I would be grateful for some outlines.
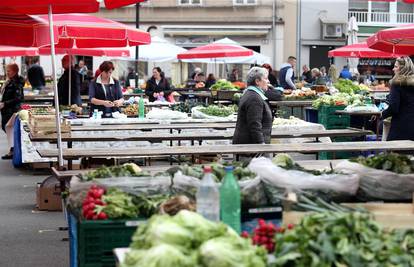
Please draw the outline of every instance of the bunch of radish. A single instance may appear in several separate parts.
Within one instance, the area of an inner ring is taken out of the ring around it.
[[[105,193],[105,189],[96,185],[92,185],[89,190],[83,202],[82,209],[82,213],[84,218],[88,220],[104,220],[108,219],[108,217],[106,213],[97,209],[97,206],[101,206],[101,207],[106,205],[107,204],[102,201],[102,197]]]
[[[274,252],[275,246],[275,240],[274,238],[277,233],[282,233],[286,232],[284,227],[275,226],[274,224],[270,223],[266,223],[266,221],[262,219],[258,219],[258,225],[254,230],[254,232],[252,236],[249,235],[249,233],[244,231],[241,235],[242,237],[247,238],[251,238],[254,245],[261,246],[265,247],[269,253],[270,253]],[[293,225],[289,224],[287,229],[292,229]]]

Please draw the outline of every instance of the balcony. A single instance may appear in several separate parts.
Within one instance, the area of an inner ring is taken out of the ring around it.
[[[402,24],[414,23],[414,13],[399,13],[379,12],[375,12],[353,11],[348,11],[348,17],[355,16],[358,23],[358,25],[365,26],[396,26]]]

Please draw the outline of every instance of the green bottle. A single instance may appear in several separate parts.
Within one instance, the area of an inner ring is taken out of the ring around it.
[[[138,114],[140,119],[144,119],[145,117],[145,106],[143,98],[144,97],[140,97],[138,107]]]
[[[221,221],[223,222],[232,228],[238,233],[240,234],[241,230],[241,201],[240,188],[233,174],[233,166],[226,166],[225,169],[226,174],[220,188],[220,213]]]

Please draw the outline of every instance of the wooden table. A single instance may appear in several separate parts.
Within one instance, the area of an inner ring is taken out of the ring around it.
[[[99,125],[77,126],[71,126],[71,131],[114,131],[137,130],[168,130],[199,129],[222,129],[235,128],[236,123],[232,122],[217,122],[213,123],[178,123],[162,124],[154,123],[132,124],[123,124],[114,126],[114,125]]]
[[[140,157],[161,156],[184,155],[206,155],[229,154],[240,155],[266,153],[287,153],[291,152],[306,153],[331,152],[344,151],[344,152],[359,151],[414,151],[414,141],[392,141],[384,142],[375,141],[371,142],[349,142],[327,143],[305,143],[283,144],[254,144],[232,145],[192,146],[181,146],[154,148],[156,147],[133,149],[124,149],[110,150],[105,148],[89,149],[63,149],[63,159],[96,158],[121,157]],[[57,149],[38,150],[41,157],[57,157],[59,153]]]
[[[199,133],[193,133],[169,134],[161,133],[140,133],[132,135],[131,134],[127,135],[123,134],[119,135],[110,134],[112,135],[103,134],[97,135],[91,135],[83,134],[72,136],[62,136],[62,142],[98,142],[121,141],[147,141],[151,142],[172,141],[179,141],[188,140],[192,141],[215,140],[230,140],[233,138],[234,132],[229,132]],[[273,131],[271,137],[274,138],[315,138],[317,139],[323,137],[364,136],[371,133],[370,131],[355,129],[338,129],[334,130],[319,130],[299,132],[285,132]],[[34,142],[51,142],[56,141],[56,135],[52,135],[34,136],[30,135],[31,140]]]

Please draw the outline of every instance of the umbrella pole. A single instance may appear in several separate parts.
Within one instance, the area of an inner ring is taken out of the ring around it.
[[[68,88],[69,92],[68,93],[68,105],[71,106],[71,82],[72,76],[71,78],[72,74],[71,72],[72,70],[72,56],[71,54],[67,54],[69,55],[69,73],[68,82],[69,80]]]
[[[60,118],[59,105],[58,92],[56,72],[56,66],[55,62],[56,62],[54,38],[54,31],[52,13],[52,7],[50,4],[49,6],[48,14],[49,24],[50,35],[51,47],[52,72],[52,73],[54,93],[54,100],[56,112],[56,123],[57,137],[58,155],[58,159],[59,169],[63,168],[63,153],[62,148],[61,129]]]

